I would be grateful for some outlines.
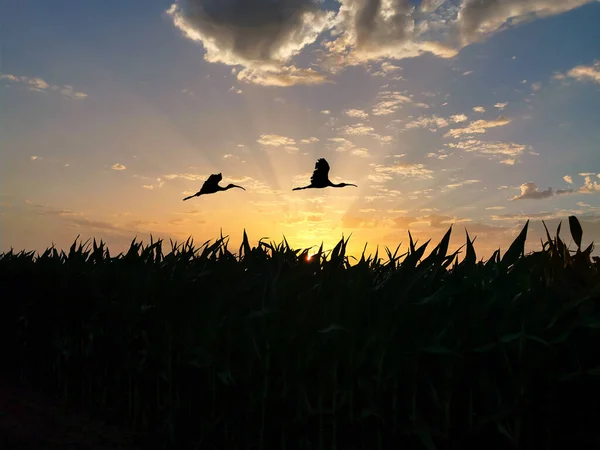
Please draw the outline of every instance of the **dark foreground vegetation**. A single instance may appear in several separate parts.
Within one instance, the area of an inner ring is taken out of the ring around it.
[[[524,255],[527,225],[502,257],[498,251],[486,262],[478,261],[470,237],[458,254],[447,254],[451,229],[426,258],[427,243],[418,246],[411,241],[406,253],[387,250],[384,256],[351,261],[345,254],[347,241],[341,240],[330,253],[291,250],[285,241],[277,246],[263,241],[252,249],[246,238],[235,256],[222,238],[195,248],[190,240],[163,253],[161,240],[145,246],[134,241],[127,253],[112,258],[103,244],[74,244],[67,254],[50,247],[43,255],[10,252],[0,255],[0,280],[4,294],[0,308],[0,347],[6,379],[47,395],[53,395],[147,436],[142,448],[203,449],[461,449],[471,443],[482,449],[600,449],[600,260],[581,246],[581,228],[575,217],[569,217],[569,228],[577,249],[568,250],[557,229],[537,252]]]

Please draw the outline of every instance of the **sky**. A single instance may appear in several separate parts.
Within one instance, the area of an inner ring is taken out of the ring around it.
[[[51,245],[66,249],[77,237],[103,239],[114,253],[125,250],[133,238],[147,242],[151,236],[180,242],[191,236],[197,244],[228,234],[235,249],[245,229],[253,243],[262,238],[281,243],[283,235],[294,248],[332,248],[340,238],[350,236],[349,251],[358,257],[367,242],[367,253],[374,253],[376,246],[406,249],[409,229],[418,242],[436,241],[453,225],[452,249],[464,244],[466,228],[481,259],[500,248],[503,253],[529,218],[528,250],[539,250],[544,221],[553,231],[562,219],[564,239],[570,243],[567,216],[576,215],[583,225],[585,246],[600,236],[600,1],[587,0],[153,0],[86,2],[71,0],[0,0],[0,250],[43,250]],[[308,184],[318,157],[329,161],[331,181],[358,184],[354,187],[292,190]],[[181,201],[198,190],[212,173],[223,173],[222,185],[233,183],[246,187]]]

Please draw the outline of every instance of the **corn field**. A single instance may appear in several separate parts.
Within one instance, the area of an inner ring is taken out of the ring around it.
[[[264,449],[303,450],[459,449],[470,443],[486,449],[519,449],[600,448],[600,258],[590,257],[593,247],[581,248],[582,228],[575,217],[570,216],[568,228],[577,248],[568,249],[558,230],[536,252],[524,254],[528,223],[502,257],[499,250],[487,261],[478,260],[472,239],[466,234],[466,244],[453,254],[447,252],[452,228],[425,258],[430,242],[414,243],[411,236],[407,250],[398,248],[355,260],[347,256],[344,238],[330,252],[291,249],[285,240],[279,244],[262,241],[251,248],[246,233],[237,254],[229,250],[227,236],[195,247],[192,240],[171,244],[167,254],[162,239],[145,245],[134,240],[127,252],[112,257],[103,242],[75,242],[67,253],[50,247],[42,254],[9,251],[0,255],[0,279],[4,293],[0,313],[0,342],[6,377],[103,413],[149,437],[146,449]]]

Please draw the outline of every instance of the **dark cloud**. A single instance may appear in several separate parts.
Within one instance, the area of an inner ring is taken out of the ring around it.
[[[202,42],[207,52],[205,58],[209,61],[235,65],[239,64],[252,67],[267,65],[276,66],[287,61],[307,45],[313,43],[321,32],[327,28],[333,13],[321,9],[319,3],[312,0],[177,0],[168,11],[177,27],[181,29],[190,39]]]
[[[450,58],[456,56],[461,48],[524,21],[563,13],[596,0],[453,0],[424,0],[416,4],[411,0],[340,0],[329,2],[321,0],[176,0],[167,11],[175,24],[188,38],[202,43],[206,51],[205,59],[210,62],[244,66],[247,70],[240,75],[242,81],[270,86],[284,86],[321,83],[325,80],[319,73],[296,67],[290,61],[304,49],[315,42],[322,32],[331,31],[323,43],[317,62],[324,69],[335,72],[347,66],[389,59],[403,59],[431,53],[439,57]],[[277,76],[284,68],[287,73]]]

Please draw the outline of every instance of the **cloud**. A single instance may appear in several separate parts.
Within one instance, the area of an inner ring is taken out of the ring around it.
[[[573,184],[573,180],[571,176],[569,175],[565,175],[564,177],[563,175],[563,180],[569,184]]]
[[[508,105],[508,102],[503,102],[505,103],[497,103],[493,106],[496,108],[500,110],[501,110],[505,109]]]
[[[204,59],[212,63],[222,63],[233,66],[241,65],[246,68],[238,73],[238,79],[267,86],[289,86],[297,84],[314,84],[324,82],[325,77],[310,69],[301,69],[285,65],[304,48],[313,43],[322,32],[331,28],[334,12],[321,9],[318,3],[310,0],[291,0],[283,2],[275,2],[267,0],[176,0],[166,12],[171,17],[173,24],[183,32],[184,36],[203,45],[205,52]]]
[[[542,83],[538,82],[534,82],[536,83],[532,83],[531,87],[533,91],[539,91],[542,87]]]
[[[367,126],[362,123],[359,123],[355,125],[349,125],[342,127],[342,132],[347,135],[357,136],[362,135],[369,135],[374,132],[374,128]]]
[[[322,110],[321,113],[322,114],[326,115],[330,115],[331,114],[330,110]]]
[[[113,170],[122,171],[126,169],[126,168],[127,167],[120,163],[116,163],[111,166],[112,171]]]
[[[445,137],[451,136],[456,138],[462,135],[481,134],[486,132],[488,128],[493,128],[508,125],[513,120],[500,115],[497,119],[489,121],[483,120],[478,120],[470,123],[467,127],[449,130],[445,135]]]
[[[207,179],[207,175],[192,174],[188,173],[174,174],[170,173],[172,174],[166,174],[163,178],[167,180],[182,179],[190,181],[203,181],[203,180]]]
[[[142,187],[149,190],[153,190],[154,188],[154,186],[152,185],[142,185]]]
[[[300,143],[305,144],[307,144],[319,142],[319,139],[315,137],[308,137],[310,138],[300,140]]]
[[[454,115],[450,116],[451,121],[457,123],[459,123],[464,122],[468,120],[467,116],[463,114],[456,114],[458,115]]]
[[[424,37],[420,32],[423,27],[415,26],[415,17],[423,11],[412,7],[408,1],[352,0],[339,0],[340,6],[331,35],[334,39],[323,44],[326,50],[322,63],[329,70],[336,71],[344,67],[362,64],[371,60],[377,61],[388,58],[393,59],[399,59],[418,56],[424,53],[430,53],[445,58],[452,58],[458,53],[456,49],[442,42],[437,42]]]
[[[33,160],[42,159],[38,156],[33,155],[35,156],[30,156],[30,159]]]
[[[346,67],[374,62],[380,64],[380,68],[370,72],[375,76],[391,75],[398,80],[402,77],[393,74],[401,69],[385,59],[411,58],[427,53],[443,58],[454,58],[463,47],[482,40],[509,27],[537,18],[563,13],[595,0],[423,0],[419,3],[406,0],[339,0],[332,2],[317,0],[176,0],[166,12],[174,24],[188,39],[201,43],[205,50],[204,58],[211,63],[222,63],[232,66],[240,65],[249,70],[242,75],[246,81],[271,86],[286,86],[324,82],[324,77],[302,72],[296,77],[279,78],[280,72],[290,70],[290,61],[314,43],[319,45],[317,65],[332,73],[342,70]],[[292,69],[302,71],[310,69]]]
[[[567,72],[567,76],[571,77],[578,81],[582,82],[587,81],[591,81],[600,84],[600,61],[595,61],[593,65],[589,66],[581,65],[573,68]]]
[[[587,176],[586,175],[584,184],[585,185],[580,188],[579,192],[584,193],[591,193],[600,192],[600,183],[597,182],[592,180],[591,176]]]
[[[512,201],[516,200],[533,199],[538,200],[547,198],[551,197],[555,195],[562,195],[574,192],[572,189],[552,191],[554,190],[550,187],[544,190],[539,189],[536,183],[529,182],[521,185],[520,187],[521,193],[511,198]]]
[[[64,85],[62,86],[49,84],[46,81],[39,77],[16,76],[14,75],[0,73],[0,80],[8,80],[6,81],[22,84],[28,86],[28,89],[32,91],[43,92],[54,91],[72,99],[83,99],[88,96],[86,93],[77,91],[70,85]]]
[[[354,143],[349,140],[345,138],[339,137],[329,138],[328,140],[333,143],[334,151],[341,152],[348,152],[353,155],[365,157],[369,156],[368,150],[364,148],[357,148]]]
[[[296,143],[294,139],[287,137],[275,134],[262,134],[257,141],[260,144],[267,146],[279,147],[286,146],[294,146]]]
[[[393,64],[387,61],[380,64],[380,69],[376,71],[370,73],[374,76],[387,76],[398,71],[402,70],[402,67]],[[400,75],[395,75],[391,78],[394,80],[401,80],[404,78]]]
[[[473,107],[473,109],[474,112],[483,113],[486,111],[484,107],[480,106],[477,106]]]
[[[380,182],[392,179],[392,175],[401,175],[407,177],[411,177],[425,179],[429,179],[433,178],[433,171],[425,168],[425,165],[421,164],[398,163],[400,164],[388,165],[374,165],[374,174],[368,178],[373,182]]]
[[[493,206],[491,207],[487,207],[484,209],[489,210],[502,210],[506,208],[503,206]]]
[[[218,62],[230,65],[242,65],[246,67],[261,68],[268,67],[275,68],[288,61],[306,46],[313,43],[322,31],[330,27],[334,13],[320,9],[317,3],[309,0],[291,0],[284,2],[275,2],[268,0],[177,0],[167,11],[175,26],[181,30],[187,38],[202,43],[206,51],[205,59],[210,62]]]
[[[477,0],[465,0],[459,13],[457,22],[463,45],[482,40],[492,34],[505,29],[510,25],[522,23],[540,17],[547,17],[569,11],[595,0],[489,0],[485,1]]]
[[[446,185],[447,190],[448,189],[452,189],[472,184],[479,183],[482,181],[480,180],[465,180],[463,181]]]
[[[313,85],[327,83],[331,82],[327,77],[313,69],[303,69],[292,66],[284,66],[275,70],[271,69],[258,69],[246,68],[240,71],[237,75],[237,79],[242,82],[251,83],[263,86],[280,87],[288,87],[298,85]]]
[[[403,94],[399,92],[393,91],[383,91],[378,94],[379,102],[373,107],[372,114],[376,116],[393,114],[403,104],[408,103],[412,103],[412,99]]]
[[[408,129],[427,128],[434,133],[437,129],[449,126],[449,122],[444,118],[433,115],[434,116],[422,116],[409,122],[405,125],[404,129]]]
[[[509,158],[513,159],[523,153],[527,146],[521,144],[490,141],[483,141],[475,139],[469,139],[461,141],[457,143],[448,143],[443,145],[448,147],[463,150],[467,152],[471,152],[498,157]]]
[[[369,114],[362,110],[356,109],[347,109],[343,112],[349,117],[358,118],[364,119],[366,118],[370,115]]]

